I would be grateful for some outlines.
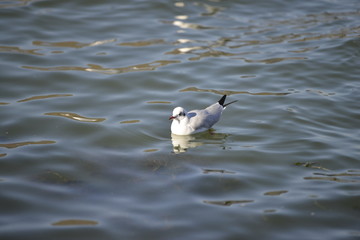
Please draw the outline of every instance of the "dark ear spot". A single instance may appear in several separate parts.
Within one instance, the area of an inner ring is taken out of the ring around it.
[[[179,116],[185,116],[186,115],[185,112],[181,112],[180,111]]]

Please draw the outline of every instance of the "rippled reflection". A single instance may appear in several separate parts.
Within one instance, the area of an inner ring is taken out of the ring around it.
[[[155,152],[160,150],[158,149],[147,149],[142,152]]]
[[[179,54],[190,53],[196,50],[204,49],[206,47],[196,46],[194,47],[188,47],[178,48],[168,52],[165,54]]]
[[[205,174],[214,173],[229,174],[235,174],[236,172],[226,170],[220,169],[203,169],[203,173]]]
[[[7,53],[18,53],[23,54],[36,55],[40,56],[44,55],[44,54],[36,52],[40,50],[41,49],[23,49],[19,47],[11,46],[0,46],[0,52]]]
[[[181,8],[185,6],[185,3],[181,1],[177,1],[179,2],[175,2],[174,5],[177,7],[181,7]]]
[[[139,41],[130,42],[126,42],[120,43],[117,45],[123,46],[140,47],[148,46],[158,44],[164,44],[165,42],[165,40],[161,39],[155,39],[151,40]]]
[[[320,90],[309,89],[305,91],[307,92],[317,94],[321,96],[332,96],[336,94],[333,92],[328,92]]]
[[[189,29],[214,29],[215,27],[200,25],[202,24],[191,23],[187,23],[183,21],[177,20],[175,21],[169,22],[175,26],[180,27],[178,28]]]
[[[201,146],[205,144],[222,144],[224,139],[228,136],[227,134],[210,132],[212,133],[206,132],[201,133],[192,135],[179,135],[171,134],[171,139],[173,147],[173,152],[176,153],[183,153],[187,151],[187,150],[191,148],[195,148]]]
[[[126,120],[124,121],[119,122],[122,124],[127,124],[136,123],[140,122],[140,120]]]
[[[33,45],[39,46],[52,47],[57,47],[74,48],[78,48],[91,47],[101,45],[108,43],[114,42],[117,40],[115,39],[106,39],[108,40],[93,41],[95,42],[87,43],[83,43],[75,41],[54,42],[40,41],[32,41]]]
[[[33,2],[38,1],[40,0],[13,0],[11,1],[0,1],[0,8],[18,7],[26,6],[32,3]]]
[[[226,90],[222,91],[211,89],[202,89],[195,87],[190,87],[180,90],[180,92],[186,92],[190,91],[197,92],[210,92],[221,95],[230,95],[239,94],[258,95],[272,95],[281,96],[291,94],[288,92],[277,93],[271,92],[265,92],[253,93],[246,91],[234,91]]]
[[[216,14],[220,11],[224,10],[225,8],[217,6],[214,6],[209,4],[198,2],[195,3],[195,4],[204,8],[205,10],[206,11],[200,14],[203,16],[212,16]]]
[[[303,53],[314,50],[320,48],[317,46],[315,47],[300,48],[299,50],[291,50],[288,52],[299,53]]]
[[[96,225],[100,224],[96,221],[91,220],[73,219],[69,219],[67,220],[63,220],[56,222],[52,223],[52,226],[71,226],[88,225]]]
[[[23,99],[21,100],[16,101],[18,102],[24,102],[36,100],[40,100],[44,99],[51,98],[66,97],[73,96],[72,94],[53,94],[49,95],[45,95],[35,96],[28,98]]]
[[[279,191],[272,191],[264,193],[264,195],[271,196],[278,196],[286,193],[289,192],[285,190],[281,190]]]
[[[179,15],[175,16],[175,18],[180,20],[184,20],[188,19],[188,16],[186,15]]]
[[[238,58],[244,60],[245,62],[252,63],[259,63],[272,64],[284,61],[291,60],[305,60],[308,58],[304,57],[284,57],[280,58],[272,58],[266,59],[254,60],[243,58]]]
[[[300,166],[309,168],[318,169],[326,171],[330,171],[330,170],[321,166],[317,166],[315,162],[299,162],[295,163],[296,166]],[[293,111],[295,110],[289,109],[289,111]]]
[[[116,68],[106,68],[99,65],[91,64],[87,64],[88,67],[68,66],[46,67],[26,66],[22,66],[23,68],[28,69],[43,71],[82,71],[99,73],[106,74],[116,74],[134,72],[147,71],[151,71],[155,70],[160,67],[165,66],[171,64],[178,63],[181,61],[173,60],[160,60],[158,61],[154,61],[149,63],[143,64],[134,65],[126,67]]]
[[[0,144],[0,147],[9,148],[15,148],[23,146],[32,145],[37,145],[48,144],[52,144],[56,143],[56,141],[44,140],[42,141],[28,141],[22,142],[10,143]]]
[[[200,146],[204,144],[203,142],[198,142],[194,141],[197,139],[193,136],[189,135],[182,136],[173,134],[171,136],[172,139],[171,139],[173,147],[173,152],[176,153],[182,153],[187,151],[187,149],[192,148],[194,148]]]
[[[312,173],[317,176],[305,177],[303,178],[306,180],[317,180],[330,181],[346,183],[356,183],[360,182],[360,171],[358,170],[353,171],[349,170],[349,171],[341,173],[332,173],[334,174],[328,173]]]
[[[106,118],[94,118],[86,117],[79,115],[75,113],[65,112],[49,112],[51,113],[46,113],[43,115],[58,116],[63,117],[78,121],[85,122],[101,122],[106,120]]]
[[[149,101],[145,103],[152,104],[170,104],[173,102],[167,101]]]
[[[352,38],[360,36],[360,26],[350,27],[343,27],[326,34],[313,32],[312,28],[320,24],[330,24],[344,18],[351,16],[358,16],[360,12],[338,12],[336,13],[323,13],[307,15],[296,18],[290,18],[282,21],[254,22],[241,27],[213,26],[205,26],[200,24],[181,21],[189,18],[186,17],[182,18],[176,17],[176,21],[162,21],[166,24],[171,24],[182,29],[202,30],[207,29],[216,29],[237,31],[239,34],[228,37],[222,37],[217,40],[202,41],[196,39],[192,39],[193,46],[183,46],[166,52],[166,54],[194,54],[198,56],[189,58],[193,61],[208,57],[231,57],[236,55],[249,54],[246,52],[233,53],[232,49],[252,48],[267,45],[275,45],[313,41],[319,41],[325,39],[331,39]],[[275,64],[283,61],[296,60],[304,60],[308,59],[307,57],[289,56],[284,57],[280,57],[263,59],[237,58],[248,63],[256,63]],[[201,14],[203,16],[210,16],[216,14],[221,8],[202,3],[194,4],[205,8],[206,12]],[[319,45],[286,51],[289,53],[300,54],[318,49]],[[278,30],[288,27],[290,32],[277,35]],[[224,47],[229,49],[230,51],[215,49],[219,47]],[[184,44],[189,43],[179,41],[173,44]],[[297,28],[302,29],[302,31],[296,31]],[[261,52],[251,52],[253,53],[261,54]]]
[[[43,183],[61,185],[67,185],[78,184],[82,182],[78,180],[68,176],[60,172],[52,170],[48,170],[45,172],[35,176],[34,179],[36,181]]]
[[[235,204],[242,204],[251,203],[255,201],[253,200],[232,200],[216,201],[210,201],[204,200],[203,202],[207,204],[217,205],[222,206],[231,206]]]

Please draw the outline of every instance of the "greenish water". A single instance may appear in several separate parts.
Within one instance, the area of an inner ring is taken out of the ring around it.
[[[360,129],[360,57],[360,6],[358,1],[270,1],[0,1],[0,118],[0,239],[269,239],[356,239],[360,237]],[[182,106],[189,110],[205,107],[217,101],[223,94],[228,94],[229,101],[239,100],[226,109],[220,122],[214,126],[214,131],[185,137],[171,136],[168,118],[175,106]]]

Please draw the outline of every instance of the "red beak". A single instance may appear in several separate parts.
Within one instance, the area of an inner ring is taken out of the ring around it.
[[[169,120],[172,120],[176,118],[177,117],[171,116],[170,115]]]

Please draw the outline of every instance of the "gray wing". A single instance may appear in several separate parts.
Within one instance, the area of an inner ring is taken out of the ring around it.
[[[193,110],[189,112],[188,111],[189,122],[190,120],[189,125],[195,130],[204,128],[205,129],[211,128],[216,122],[218,122],[221,116],[222,112],[224,108],[218,103],[216,103],[202,110]]]

